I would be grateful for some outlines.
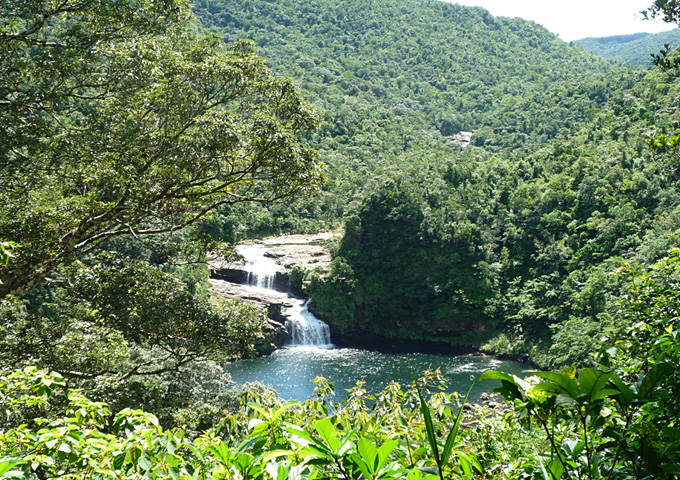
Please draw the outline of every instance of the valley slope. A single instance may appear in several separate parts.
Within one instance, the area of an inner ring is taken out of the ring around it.
[[[330,272],[302,272],[318,313],[348,335],[377,334],[389,337],[431,339],[478,345],[496,353],[529,356],[546,367],[586,361],[606,331],[623,330],[626,322],[617,316],[619,296],[627,281],[626,275],[611,273],[656,261],[677,241],[679,195],[674,159],[647,147],[648,134],[678,128],[677,84],[665,75],[607,61],[565,43],[534,23],[491,16],[487,11],[430,0],[341,2],[296,0],[280,1],[197,1],[195,11],[204,28],[220,33],[228,41],[251,37],[274,69],[294,78],[304,92],[322,111],[323,123],[310,139],[329,169],[330,183],[320,197],[262,209],[222,210],[222,222],[247,227],[229,232],[232,237],[322,228],[344,222],[345,235],[338,246]],[[454,141],[459,131],[473,132],[470,147]]]

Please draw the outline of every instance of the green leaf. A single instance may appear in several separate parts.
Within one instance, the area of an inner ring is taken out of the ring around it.
[[[447,437],[441,456],[441,466],[446,465],[451,454],[453,450],[453,446],[458,433],[465,405],[472,389],[475,386],[473,382],[466,395],[460,408],[453,426]]]
[[[436,438],[434,427],[431,416],[430,410],[423,397],[420,387],[416,381],[416,387],[420,403],[420,409],[425,421],[427,439],[430,445],[435,462],[440,469],[442,465]]]
[[[177,448],[177,444],[174,439],[173,440],[172,438],[168,440],[166,444],[166,449],[169,454],[174,454]]]
[[[0,457],[0,477],[1,477],[8,472],[13,468],[17,466],[26,464],[25,460],[7,457]],[[8,478],[11,477],[7,474]]]
[[[515,377],[507,373],[498,371],[491,370],[487,370],[480,375],[480,380],[504,380],[512,383],[515,382]]]
[[[45,442],[45,444],[46,448],[50,449],[54,448],[59,442],[60,440],[59,438],[55,438]]]
[[[337,453],[340,445],[339,436],[336,429],[328,417],[321,420],[314,421],[314,426],[319,435],[332,452]]]
[[[609,382],[610,374],[602,371],[590,368],[583,368],[579,374],[578,379],[581,392],[591,401],[593,401],[593,396],[597,395],[604,386]]]
[[[465,454],[461,454],[460,453],[459,458],[460,465],[463,471],[464,477],[464,478],[469,479],[472,477],[472,472],[471,465],[469,460]]]
[[[177,467],[180,465],[181,461],[180,457],[178,457],[173,454],[166,454],[165,459],[166,463],[172,467]]]
[[[144,470],[148,470],[147,471],[151,469],[153,465],[151,461],[146,455],[142,455],[138,460],[137,465]]]
[[[559,371],[559,373],[568,377],[575,381],[576,377],[576,366],[577,365],[573,364],[571,366],[564,368],[563,369]]]
[[[513,375],[502,372],[491,370],[489,370],[482,373],[479,380],[499,380],[502,382],[502,386],[493,390],[503,396],[506,400],[511,401],[515,399],[523,399],[525,392],[531,387],[528,383]]]
[[[378,464],[376,470],[377,473],[384,467],[391,453],[396,447],[400,443],[396,440],[389,440],[384,443],[378,450]]]
[[[638,398],[644,399],[650,395],[662,380],[666,378],[668,374],[672,372],[674,368],[672,364],[667,362],[659,362],[652,366],[652,368],[648,371],[646,375],[641,376],[638,382]]]
[[[69,443],[63,442],[62,442],[56,450],[65,453],[71,453],[72,451],[72,447]]]
[[[669,438],[670,441],[676,442],[680,441],[680,428],[668,427],[664,427],[662,430],[663,435],[664,435]]]
[[[621,392],[618,390],[613,389],[609,388],[606,388],[608,389],[603,389],[599,391],[594,395],[591,398],[591,402],[594,402],[602,399],[608,397],[613,397],[619,394]]]
[[[558,394],[556,397],[555,401],[555,405],[562,407],[572,407],[576,404],[576,400],[575,400],[568,395],[564,394]]]
[[[113,457],[113,468],[116,470],[121,470],[125,462],[126,454],[122,453]]]
[[[549,468],[553,479],[561,479],[564,472],[564,466],[558,457],[552,459],[549,465]]]
[[[269,412],[263,408],[260,404],[254,402],[250,402],[247,406],[251,409],[259,413],[265,418],[267,418],[269,414]]]
[[[425,473],[427,473],[430,475],[436,475],[438,476],[441,470],[437,467],[418,467],[418,469]]]
[[[379,463],[378,450],[371,441],[365,438],[360,438],[357,444],[358,451],[361,457],[365,462],[368,469],[369,474],[367,477],[373,476],[379,470],[378,463]]]
[[[352,454],[350,457],[353,462],[360,471],[363,476],[367,479],[370,479],[374,476],[369,466],[367,461],[359,454]]]
[[[294,456],[295,452],[288,450],[275,450],[269,452],[263,456],[261,458],[262,463],[268,463],[272,460],[284,456]]]
[[[565,440],[563,443],[566,448],[565,449],[570,455],[574,460],[580,454],[585,446],[585,441],[581,440]]]
[[[263,438],[263,436],[259,435],[261,436],[255,436],[248,438],[242,442],[241,442],[237,448],[235,453],[237,454],[241,454],[246,451],[250,448],[259,440]]]
[[[231,453],[229,447],[222,441],[217,445],[212,445],[208,447],[209,451],[213,453],[215,456],[223,465],[228,466],[230,463]]]
[[[626,384],[622,380],[617,373],[612,373],[610,379],[614,384],[617,388],[618,392],[616,396],[618,401],[625,410],[630,406],[636,397],[636,392],[632,389]]]
[[[422,471],[417,469],[414,469],[410,470],[407,476],[407,480],[421,480],[422,476]]]
[[[576,382],[567,376],[559,373],[539,371],[529,372],[529,374],[548,380],[556,385],[565,393],[575,399],[580,395],[580,388]]]
[[[311,436],[308,432],[296,426],[287,426],[282,429],[294,435],[294,442],[304,445],[315,444],[313,443],[319,442],[315,438]]]
[[[295,400],[290,400],[280,408],[275,411],[271,416],[270,418],[275,419],[279,418],[284,412],[290,409],[295,406],[299,406],[300,402]]]

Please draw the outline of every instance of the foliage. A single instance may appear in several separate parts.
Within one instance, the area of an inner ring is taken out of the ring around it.
[[[641,72],[605,61],[565,43],[536,24],[517,19],[496,18],[481,8],[469,8],[433,0],[329,1],[293,0],[284,2],[211,0],[195,2],[194,12],[204,28],[222,36],[228,42],[250,37],[273,67],[296,81],[303,93],[323,111],[322,123],[310,139],[329,168],[329,184],[318,198],[301,197],[285,205],[267,206],[263,209],[246,206],[224,209],[225,221],[235,224],[238,237],[272,235],[292,230],[306,231],[334,227],[351,208],[394,173],[402,173],[453,160],[457,163],[463,147],[453,136],[462,131],[473,132],[472,144],[493,151],[512,149],[531,152],[565,135],[621,88],[631,85],[641,76]],[[486,162],[486,154],[476,151],[476,163]]]
[[[0,265],[4,265],[8,263],[9,260],[13,255],[12,251],[19,246],[14,242],[8,242],[2,241],[4,242],[0,242]]]
[[[324,379],[317,379],[317,393],[305,402],[283,402],[253,395],[242,410],[225,418],[219,427],[193,437],[178,429],[163,430],[154,416],[138,410],[123,410],[113,416],[106,404],[92,401],[77,391],[69,391],[69,406],[52,418],[37,418],[35,427],[24,425],[0,432],[0,467],[5,478],[52,478],[57,475],[66,478],[203,478],[344,478],[386,479],[391,478],[434,479],[436,470],[442,475],[460,474],[472,479],[466,462],[477,464],[472,453],[461,445],[451,450],[452,442],[447,442],[444,448],[451,456],[448,460],[431,452],[423,442],[426,435],[432,437],[434,451],[441,447],[434,438],[435,431],[460,426],[462,409],[455,413],[456,402],[452,395],[436,393],[426,402],[415,386],[405,392],[394,383],[380,394],[371,409],[360,382],[343,404],[327,405],[326,393],[333,389]],[[1,377],[0,397],[8,408],[28,403],[45,408],[56,390],[64,386],[61,376],[30,368]],[[441,379],[436,375],[428,374],[419,388],[439,388]]]
[[[645,18],[649,18],[654,19],[660,16],[665,23],[678,23],[680,20],[680,4],[675,0],[654,0],[653,4],[647,9],[642,12]]]
[[[323,168],[303,137],[318,124],[318,112],[303,100],[293,82],[274,75],[249,41],[239,41],[228,47],[214,36],[194,35],[189,4],[183,0],[79,1],[14,0],[0,4],[0,305],[0,368],[31,364],[59,372],[74,386],[84,387],[117,407],[150,407],[167,423],[176,409],[189,407],[200,394],[176,377],[196,367],[196,362],[220,362],[253,354],[261,335],[262,317],[245,302],[209,300],[207,255],[233,255],[229,246],[208,235],[210,212],[223,205],[280,200],[301,192],[310,193],[323,182]],[[167,385],[176,382],[175,392]]]
[[[618,374],[597,369],[585,368],[575,377],[576,368],[559,372],[531,372],[543,381],[532,386],[510,375],[493,371],[485,372],[480,378],[502,380],[503,386],[497,391],[514,404],[527,421],[535,420],[541,425],[550,441],[550,454],[537,456],[545,479],[574,478],[638,478],[669,477],[680,474],[678,460],[680,452],[680,429],[667,425],[660,429],[653,423],[648,415],[642,415],[641,411],[654,406],[658,395],[663,396],[668,393],[659,388],[672,366],[666,363],[656,363],[634,383],[624,382]]]
[[[679,124],[676,98],[680,88],[677,81],[654,70],[633,86],[635,75],[627,76],[629,83],[607,89],[607,98],[548,142],[542,140],[522,150],[515,145],[485,142],[483,149],[473,146],[440,154],[434,162],[424,154],[417,160],[404,153],[396,158],[410,158],[406,165],[391,161],[390,168],[375,168],[361,198],[353,197],[345,219],[345,234],[329,272],[309,274],[306,285],[316,312],[346,334],[372,333],[392,337],[446,340],[456,343],[498,345],[490,339],[504,333],[509,351],[527,355],[542,367],[557,368],[572,363],[587,364],[594,346],[608,328],[623,321],[617,316],[617,299],[626,280],[610,273],[627,263],[647,265],[661,258],[667,249],[678,245],[676,214],[679,208],[677,156],[670,133]],[[560,102],[570,90],[564,89],[547,103]],[[533,106],[521,111],[534,116]],[[653,129],[660,134],[646,141]],[[507,138],[518,138],[517,129]],[[413,70],[428,67],[414,64]]]
[[[622,302],[627,328],[610,336],[615,342],[612,363],[623,366],[627,375],[633,377],[647,371],[650,365],[660,363],[671,365],[663,381],[668,395],[658,396],[660,417],[658,421],[661,425],[677,426],[680,419],[680,409],[675,400],[680,390],[680,350],[678,346],[680,319],[679,311],[680,299],[677,286],[680,279],[680,250],[674,249],[669,252],[669,256],[644,269],[630,269],[625,272],[633,278]]]
[[[439,372],[428,372],[406,390],[393,383],[374,397],[367,395],[360,381],[341,404],[330,400],[335,391],[329,381],[317,377],[315,394],[305,402],[286,402],[264,390],[223,392],[222,399],[241,394],[241,409],[219,407],[176,416],[209,429],[199,434],[161,428],[155,416],[128,409],[112,416],[106,404],[91,401],[77,391],[69,391],[65,413],[53,401],[65,384],[62,376],[30,367],[0,378],[0,407],[11,415],[28,408],[39,409],[30,423],[0,430],[0,465],[7,478],[48,478],[56,474],[73,478],[97,474],[102,477],[132,478],[138,475],[180,478],[340,478],[344,479],[421,478],[541,478],[552,480],[567,478],[677,478],[680,474],[680,417],[676,402],[680,353],[678,341],[678,280],[680,276],[680,250],[676,250],[649,268],[630,268],[620,273],[632,276],[620,308],[631,326],[602,350],[597,367],[578,370],[573,366],[559,372],[535,371],[528,380],[492,370],[483,373],[481,379],[500,381],[498,390],[515,410],[512,415],[493,415],[485,408],[468,415],[458,395],[439,392],[445,386]]]
[[[57,268],[91,252],[109,238],[122,235],[138,236],[175,231],[193,223],[219,205],[247,201],[271,201],[317,186],[322,176],[313,151],[301,144],[301,136],[317,123],[317,112],[302,100],[292,82],[273,76],[249,42],[236,43],[228,50],[214,37],[198,38],[186,30],[187,6],[184,2],[130,2],[120,9],[117,2],[64,2],[54,5],[34,0],[4,3],[0,11],[1,91],[0,115],[3,141],[0,145],[0,237],[23,245],[2,269],[0,295],[25,295]]]
[[[253,307],[241,301],[202,300],[195,297],[178,277],[160,271],[141,261],[135,261],[104,253],[88,264],[77,262],[65,269],[61,281],[67,288],[52,289],[50,301],[41,301],[36,312],[18,305],[13,311],[9,302],[4,310],[0,328],[4,333],[2,363],[19,364],[36,360],[70,378],[91,379],[112,375],[119,382],[135,376],[158,374],[177,369],[196,360],[233,358],[252,355],[260,334],[261,317]]]
[[[603,61],[555,38],[540,27],[517,19],[494,18],[484,10],[426,0],[366,2],[293,0],[285,2],[196,2],[195,11],[203,26],[230,41],[243,37],[252,38],[276,68],[295,79],[304,93],[324,110],[322,124],[309,138],[329,167],[329,183],[320,197],[262,209],[240,205],[221,209],[215,218],[229,227],[230,238],[335,226],[342,217],[346,233],[329,272],[308,272],[304,284],[313,299],[314,310],[344,334],[374,334],[501,346],[552,369],[574,362],[588,364],[593,346],[618,321],[616,300],[626,280],[609,274],[625,263],[650,265],[678,244],[679,178],[672,134],[680,124],[677,106],[678,82],[661,74]],[[471,144],[465,147],[455,135],[462,131],[472,132]],[[488,342],[502,333],[509,342]],[[661,12],[659,2],[648,13]]]
[[[527,422],[534,420],[540,424],[550,441],[550,453],[538,456],[541,462],[544,478],[677,478],[680,474],[680,412],[677,406],[680,364],[680,348],[677,341],[679,300],[677,286],[680,275],[680,252],[676,249],[666,258],[645,269],[633,268],[625,272],[634,278],[627,287],[621,307],[629,328],[611,332],[614,345],[605,345],[599,358],[600,368],[583,368],[577,375],[575,366],[560,372],[531,372],[541,381],[533,384],[501,372],[486,371],[481,378],[501,380],[503,385],[497,391],[514,404],[519,418]]]

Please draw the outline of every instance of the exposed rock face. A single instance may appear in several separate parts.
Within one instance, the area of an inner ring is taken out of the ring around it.
[[[464,149],[470,145],[471,141],[474,131],[466,132],[468,131],[462,131],[458,133],[450,136],[443,137],[451,140],[455,143],[460,144]]]
[[[327,244],[342,237],[340,233],[326,232],[317,234],[289,235],[269,238],[256,242],[265,247],[266,251],[265,255],[286,269],[296,266],[308,269],[318,267],[327,268],[330,263],[331,259]],[[213,260],[210,265],[216,277],[223,275],[227,276],[227,280],[244,278],[247,274],[239,264],[223,262],[218,260]]]
[[[273,292],[269,293],[260,289],[255,290],[245,285],[234,283],[220,279],[212,278],[210,281],[212,285],[213,292],[222,296],[229,298],[238,298],[252,303],[261,311],[267,312],[270,305],[277,309],[283,309],[291,307],[293,304],[292,300],[286,295],[278,292]],[[274,315],[273,320],[285,321],[285,317],[277,318]]]
[[[317,268],[316,267],[326,268],[330,265],[331,258],[327,247],[327,243],[340,237],[339,233],[329,232],[325,233],[310,235],[290,235],[270,238],[263,241],[263,243],[267,248],[267,256],[274,259],[278,263],[287,269],[297,266],[307,269]]]
[[[268,354],[278,347],[286,343],[290,337],[285,325],[287,319],[284,312],[293,306],[292,300],[286,295],[276,292],[270,294],[261,290],[254,290],[247,286],[215,278],[211,278],[212,289],[213,295],[217,295],[232,299],[237,298],[253,304],[263,315],[267,320],[267,325],[262,329],[265,337],[264,343],[256,347],[260,354]]]

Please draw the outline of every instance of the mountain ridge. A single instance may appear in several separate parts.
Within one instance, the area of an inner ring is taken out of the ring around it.
[[[636,34],[601,37],[588,37],[583,39],[575,40],[573,44],[579,46],[583,49],[609,60],[624,62],[633,65],[648,68],[652,66],[652,54],[657,53],[668,43],[673,50],[680,45],[680,28],[654,34],[642,32]]]

